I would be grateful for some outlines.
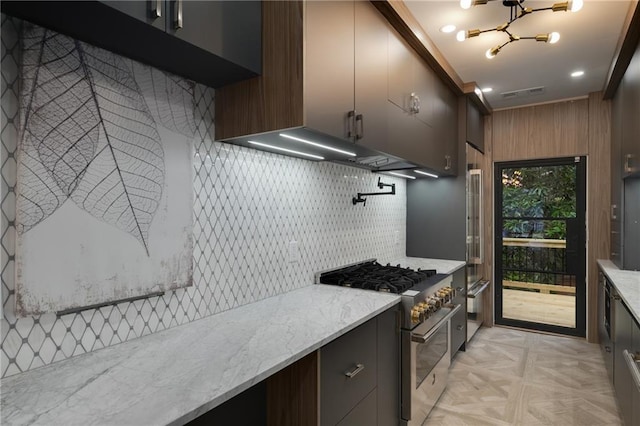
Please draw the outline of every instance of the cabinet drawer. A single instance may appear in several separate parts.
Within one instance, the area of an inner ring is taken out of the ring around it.
[[[321,410],[321,425],[335,425],[342,419],[362,400],[375,389],[377,380],[377,337],[376,333],[377,327],[376,319],[373,319],[325,346],[320,350]],[[362,365],[364,368],[352,377],[348,377],[346,373],[355,371],[357,365]]]
[[[373,391],[363,400],[345,417],[339,422],[337,426],[368,426],[377,424],[376,413],[376,404],[377,406],[376,392]]]

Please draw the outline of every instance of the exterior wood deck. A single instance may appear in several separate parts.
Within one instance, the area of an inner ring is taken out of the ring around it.
[[[506,318],[575,328],[575,295],[555,294],[509,289],[503,289],[503,317]]]

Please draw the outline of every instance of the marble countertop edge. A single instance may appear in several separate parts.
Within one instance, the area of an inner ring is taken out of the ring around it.
[[[640,323],[640,271],[621,270],[610,260],[600,259],[596,261],[606,276],[607,276],[614,286],[625,304],[634,317],[636,322]]]

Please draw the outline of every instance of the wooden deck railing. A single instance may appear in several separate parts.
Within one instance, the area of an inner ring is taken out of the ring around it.
[[[503,238],[503,246],[533,247],[552,248],[558,249],[562,249],[566,248],[566,240],[562,239],[547,239],[525,238]]]
[[[540,293],[551,294],[575,295],[575,280],[573,276],[566,273],[566,258],[564,249],[566,249],[566,239],[516,238],[503,238],[503,269],[505,273],[505,278],[502,283],[503,288],[518,290],[536,291]]]

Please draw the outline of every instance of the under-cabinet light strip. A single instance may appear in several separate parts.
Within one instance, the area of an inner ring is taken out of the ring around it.
[[[437,178],[440,176],[433,174],[417,170],[414,170],[415,173],[417,173],[431,177],[436,178]]]
[[[271,149],[285,152],[293,154],[298,155],[304,156],[319,160],[324,160],[324,157],[297,151],[284,148],[258,142],[252,141],[248,141],[248,143],[259,146]]]
[[[307,144],[324,149],[329,150],[351,156],[355,158],[356,154],[352,152],[342,150],[325,145],[300,138],[286,134],[280,133],[279,136],[300,142]]]
[[[394,172],[388,172],[389,174],[400,177],[410,179],[415,179],[417,178],[409,175],[407,175],[403,174]]]

